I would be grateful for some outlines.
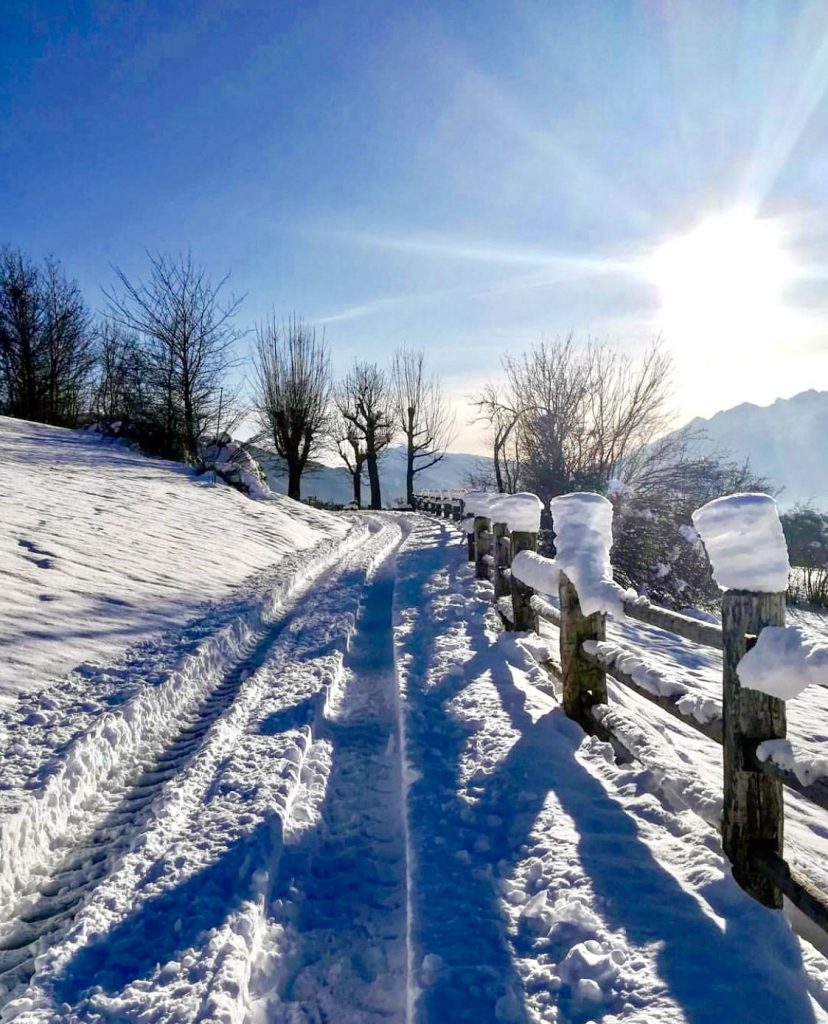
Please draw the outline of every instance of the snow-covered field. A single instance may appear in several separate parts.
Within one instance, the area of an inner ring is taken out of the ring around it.
[[[417,515],[371,514],[345,519],[314,514],[285,500],[252,502],[224,488],[205,487],[182,470],[81,436],[6,422],[17,489],[42,510],[3,506],[4,524],[54,559],[51,612],[42,662],[32,669],[39,639],[4,626],[4,650],[31,669],[21,692],[9,686],[0,724],[0,1022],[222,1022],[230,1024],[525,1022],[670,1024],[828,1022],[828,962],[792,930],[785,916],[755,904],[733,883],[712,824],[719,785],[713,756],[650,708],[629,704],[659,763],[616,766],[610,750],[564,717],[534,656],[542,642],[504,633],[490,607],[490,586],[474,580],[457,529]],[[714,655],[647,632],[655,657],[683,659],[682,679],[714,688]],[[102,632],[90,592],[129,601],[133,574],[141,577],[140,615],[132,603]],[[36,565],[20,566],[7,536],[2,556],[30,609],[39,607]],[[108,520],[100,546],[93,532],[104,488],[123,509]],[[795,716],[796,737],[819,745],[821,712]],[[59,639],[84,606],[87,626],[64,657]],[[790,839],[805,842],[816,823],[793,811]],[[640,641],[649,627],[621,623],[616,637]],[[175,530],[186,530],[188,551],[178,552]],[[62,489],[63,512],[49,502]]]

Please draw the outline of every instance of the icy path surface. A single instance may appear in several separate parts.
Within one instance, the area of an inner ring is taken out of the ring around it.
[[[63,764],[0,825],[3,848],[0,942],[0,1019],[22,1021],[334,1021],[403,1020],[405,1007],[405,854],[401,813],[398,712],[390,633],[395,551],[402,533],[394,520],[367,519],[335,556],[323,557],[278,609],[266,606],[201,639],[184,657],[182,667],[157,687],[145,689],[71,744]]]
[[[446,524],[421,519],[399,555],[395,606],[397,658],[405,711],[411,877],[411,1020],[417,1024],[447,1021],[676,1024],[780,1024],[828,1021],[828,963],[793,932],[782,914],[761,908],[736,886],[722,857],[718,835],[695,812],[666,804],[652,772],[640,765],[617,767],[607,746],[585,736],[535,684],[546,682],[518,638],[500,632],[488,605],[492,588],[473,581],[458,534]]]

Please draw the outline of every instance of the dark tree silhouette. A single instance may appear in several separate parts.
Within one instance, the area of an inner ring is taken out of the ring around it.
[[[315,329],[294,316],[280,328],[272,318],[257,328],[255,367],[257,384],[256,403],[260,425],[263,433],[288,467],[288,496],[299,501],[301,494],[301,478],[311,458],[320,453],[325,444],[330,412],[331,379],[330,358],[324,338],[317,338]]]
[[[48,257],[40,267],[21,252],[6,248],[0,252],[0,405],[13,416],[60,425],[75,425],[89,400],[92,377],[96,359],[95,338],[89,313],[76,282],[68,280],[57,260]]]
[[[382,503],[378,464],[379,455],[392,441],[394,434],[393,401],[387,376],[376,364],[357,361],[338,389],[336,403],[341,415],[353,428],[356,436],[363,440],[371,495],[371,509],[381,509]]]

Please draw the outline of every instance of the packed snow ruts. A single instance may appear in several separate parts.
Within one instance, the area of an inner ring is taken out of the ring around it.
[[[117,790],[77,808],[64,824],[65,847],[47,869],[34,874],[3,932],[4,982],[12,987],[0,1019],[49,1020],[61,1003],[85,1020],[152,1013],[155,1020],[242,1019],[261,996],[263,963],[279,961],[280,953],[267,950],[276,925],[265,929],[264,914],[284,846],[293,840],[283,835],[284,823],[311,817],[312,803],[303,793],[307,774],[326,742],[331,702],[340,703],[345,723],[353,717],[351,683],[365,679],[351,654],[342,662],[364,595],[376,585],[366,578],[385,563],[400,534],[396,525],[371,523],[372,537],[330,570],[238,660],[228,667],[159,751],[137,753]],[[377,731],[369,723],[355,724],[353,735],[381,737],[382,751],[373,750],[373,763],[383,759],[393,789],[398,749],[392,741],[394,716],[387,709]],[[264,971],[269,998],[279,991],[280,970]],[[397,962],[404,929],[398,913],[394,925]],[[386,575],[379,602],[391,611]],[[369,969],[375,950],[359,961],[363,973]],[[393,681],[393,671],[382,676],[386,690]]]

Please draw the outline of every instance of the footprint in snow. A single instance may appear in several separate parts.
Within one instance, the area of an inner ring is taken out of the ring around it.
[[[24,556],[38,568],[47,569],[52,568],[53,564],[52,560],[56,557],[53,553],[40,548],[36,543],[26,539],[18,539],[18,545],[33,555],[43,557],[34,557]]]

